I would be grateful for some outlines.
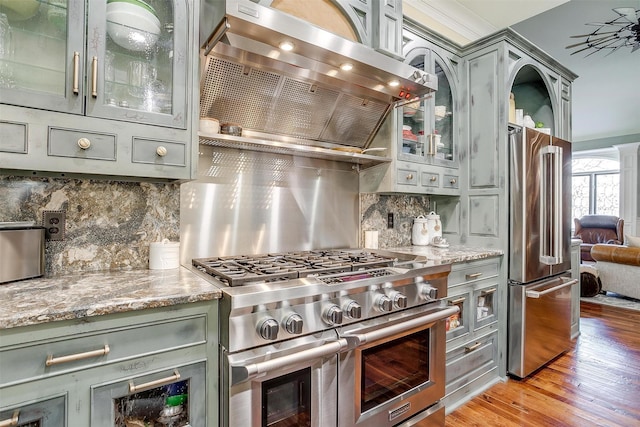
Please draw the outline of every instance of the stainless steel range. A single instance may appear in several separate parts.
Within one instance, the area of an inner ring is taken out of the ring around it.
[[[220,386],[222,394],[221,426],[357,426],[444,425],[444,409],[438,402],[444,395],[445,344],[445,319],[458,311],[457,307],[446,307],[441,299],[446,297],[449,265],[428,266],[413,256],[350,249],[344,250],[317,250],[256,255],[192,259],[193,266],[221,287],[220,316],[221,361]]]

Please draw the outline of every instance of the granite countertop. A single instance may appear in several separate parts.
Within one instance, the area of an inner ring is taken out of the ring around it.
[[[468,247],[463,245],[451,245],[446,248],[438,248],[430,245],[428,246],[412,246],[389,248],[384,248],[385,251],[422,256],[427,259],[427,264],[431,263],[436,264],[448,264],[460,262],[464,262],[493,257],[501,256],[505,253],[501,249],[479,248]]]
[[[0,330],[10,328],[62,320],[73,319],[197,302],[217,299],[221,297],[221,290],[185,267],[170,270],[150,270],[104,271],[30,279],[0,285]]]

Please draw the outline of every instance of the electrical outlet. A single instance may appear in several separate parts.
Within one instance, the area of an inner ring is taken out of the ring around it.
[[[387,228],[390,229],[394,228],[394,214],[392,213],[388,213],[387,222]]]
[[[66,220],[66,211],[62,210],[63,211],[43,211],[43,225],[45,228],[45,238],[48,240],[64,240]]]

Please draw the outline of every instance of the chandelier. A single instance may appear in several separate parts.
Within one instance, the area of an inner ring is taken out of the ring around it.
[[[578,48],[571,55],[586,51],[593,50],[585,56],[589,56],[599,51],[611,53],[625,47],[631,47],[631,53],[640,49],[640,9],[637,10],[632,7],[613,8],[613,11],[619,15],[616,18],[606,22],[587,23],[586,25],[598,27],[592,32],[588,34],[570,36],[573,38],[586,38],[582,42],[566,46],[567,49]]]

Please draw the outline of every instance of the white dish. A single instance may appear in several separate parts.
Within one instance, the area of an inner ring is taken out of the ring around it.
[[[431,243],[432,246],[439,248],[446,248],[450,246],[448,243],[442,244]]]
[[[108,3],[106,16],[107,20],[107,32],[113,41],[117,44],[129,50],[136,51],[141,51],[149,49],[155,45],[159,37],[161,29],[159,20],[156,15],[146,8],[142,6],[122,1]]]

